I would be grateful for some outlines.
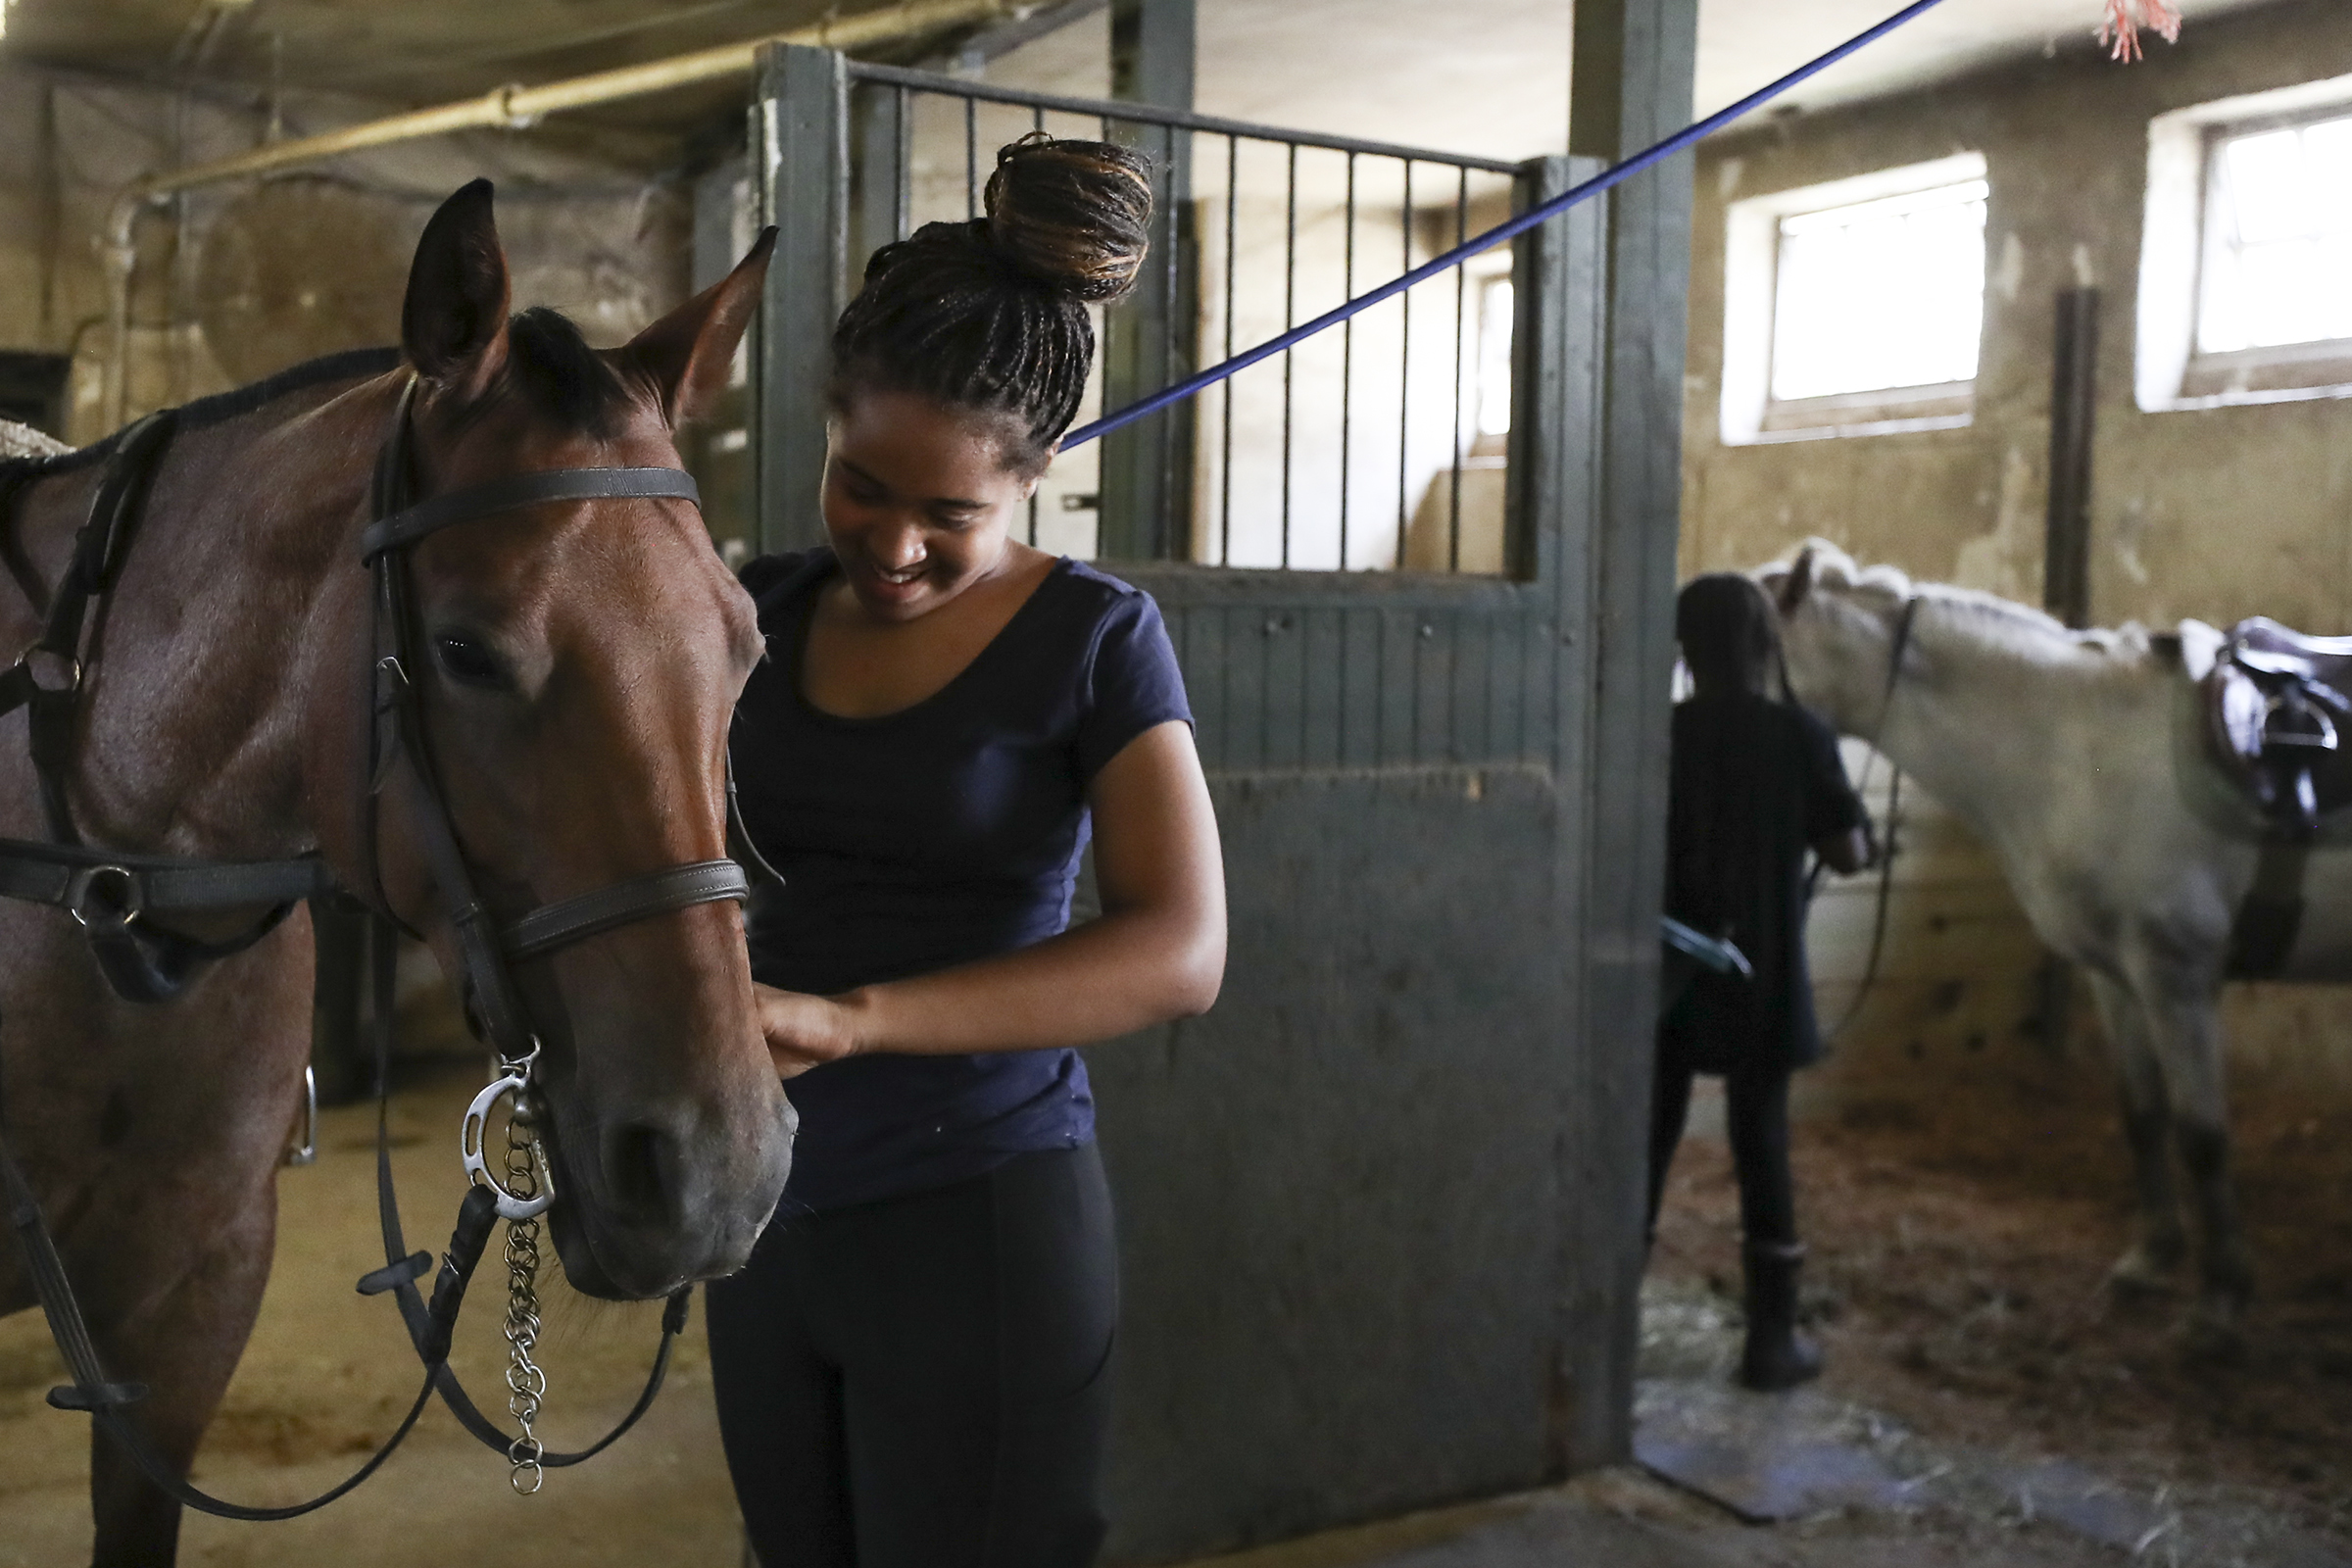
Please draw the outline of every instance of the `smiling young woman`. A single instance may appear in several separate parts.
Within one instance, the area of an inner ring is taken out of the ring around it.
[[[946,1568],[984,1564],[1067,1568],[1093,1562],[1104,1530],[1098,1484],[1116,1293],[1115,1251],[1085,1067],[1072,1049],[1207,1008],[1222,979],[1226,915],[1217,837],[1173,651],[1151,597],[1087,565],[1019,544],[1010,531],[1075,413],[1095,349],[1086,304],[1123,293],[1143,261],[1150,171],[1123,148],[1034,136],[1001,151],[983,220],[931,226],[877,253],[836,331],[823,508],[829,545],[746,567],[770,652],[739,702],[732,746],[750,834],[786,880],[756,908],[749,930],[763,1028],[802,1120],[790,1186],[749,1268],[709,1293],[721,1433],[754,1547],[767,1568]],[[1091,836],[1102,915],[1068,930],[1072,887]]]

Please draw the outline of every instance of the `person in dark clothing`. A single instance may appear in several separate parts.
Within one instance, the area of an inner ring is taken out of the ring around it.
[[[1095,350],[1087,305],[1123,294],[1142,264],[1151,199],[1150,167],[1125,148],[1034,136],[1002,150],[980,220],[933,224],[876,253],[835,332],[822,549],[752,562],[742,572],[770,651],[742,693],[730,745],[748,834],[785,880],[753,907],[748,932],[762,1027],[802,1122],[785,1198],[744,1272],[709,1287],[709,1324],[720,1432],[754,1552],[765,1568],[1085,1568],[1104,1536],[1099,1477],[1117,1301],[1114,1239],[1086,1069],[1073,1048],[1206,1009],[1220,985],[1226,933],[1220,852],[1174,651],[1151,596],[1092,567],[1022,545],[1009,534],[1077,409]],[[1102,916],[1068,930],[1075,878],[1091,838]]]
[[[1694,692],[1672,715],[1666,913],[1705,934],[1727,939],[1746,956],[1753,974],[1691,973],[1666,1004],[1658,1030],[1649,1169],[1648,1225],[1653,1237],[1668,1167],[1684,1131],[1693,1076],[1703,1072],[1723,1075],[1745,1244],[1747,1329],[1740,1379],[1758,1389],[1785,1389],[1818,1375],[1820,1352],[1796,1332],[1796,1279],[1803,1252],[1794,1216],[1788,1106],[1790,1075],[1823,1053],[1804,950],[1806,849],[1842,873],[1862,869],[1874,857],[1867,814],[1845,774],[1832,729],[1799,705],[1768,696],[1777,661],[1774,613],[1760,587],[1745,575],[1722,573],[1695,577],[1677,599],[1677,634]]]

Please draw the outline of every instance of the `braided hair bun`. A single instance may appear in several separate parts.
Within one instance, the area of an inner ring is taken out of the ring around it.
[[[1150,164],[1135,152],[1109,143],[1053,139],[1041,130],[1002,148],[984,192],[989,237],[1010,264],[1039,280],[1087,302],[1107,302],[1128,293],[1141,270],[1149,244],[1152,198]]]
[[[1131,290],[1146,257],[1152,205],[1151,165],[1133,151],[1105,143],[1055,140],[1039,131],[1002,148],[985,191],[986,216],[966,222],[936,222],[873,253],[859,293],[842,314],[833,334],[831,401],[840,410],[861,389],[917,393],[951,406],[1004,415],[1020,427],[1009,464],[1025,472],[1040,472],[1079,408],[1096,348],[1088,304],[1113,301]]]

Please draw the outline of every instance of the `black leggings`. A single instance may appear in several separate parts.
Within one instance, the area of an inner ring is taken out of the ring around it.
[[[1786,1068],[1742,1069],[1725,1074],[1727,1128],[1735,1162],[1744,1237],[1748,1244],[1791,1244],[1796,1241],[1788,1101],[1790,1073]],[[1648,1178],[1647,1235],[1654,1237],[1668,1169],[1684,1132],[1695,1069],[1661,1052],[1654,1085]]]
[[[1108,1194],[1098,1152],[1091,1147],[1022,1155],[982,1177],[883,1201],[775,1221],[742,1273],[709,1287],[708,1312],[717,1410],[733,1485],[761,1568],[1082,1568],[1094,1562],[1105,1530],[1099,1492],[1110,1354],[1117,1308],[1116,1260]]]

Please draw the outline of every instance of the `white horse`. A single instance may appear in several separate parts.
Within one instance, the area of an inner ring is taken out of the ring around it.
[[[2192,1345],[2217,1349],[2231,1346],[2251,1285],[2250,1259],[2230,1181],[2218,998],[2232,920],[2256,874],[2255,818],[2200,746],[2197,687],[2224,640],[2214,627],[2186,620],[2176,634],[2068,629],[2042,612],[1967,589],[1914,582],[1887,566],[1862,570],[1837,547],[1814,540],[1793,561],[1755,573],[1779,609],[1789,687],[1841,732],[1868,740],[1966,820],[1992,850],[2039,938],[2086,971],[2120,1068],[2125,1122],[2136,1174],[2141,1233],[2109,1276],[2119,1288],[2162,1289],[2184,1261],[2186,1244],[2171,1153],[2187,1177],[2199,1247],[2200,1292],[2189,1324]],[[2307,912],[2279,978],[2352,979],[2352,854],[2311,856],[2303,884]]]

